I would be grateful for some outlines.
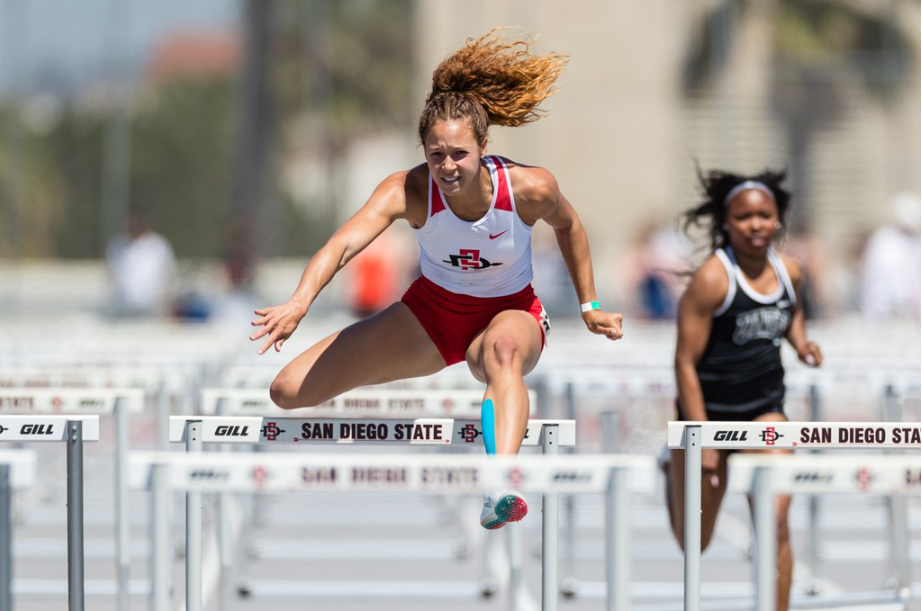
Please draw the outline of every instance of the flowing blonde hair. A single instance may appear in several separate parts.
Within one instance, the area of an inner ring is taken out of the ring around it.
[[[567,56],[555,53],[534,56],[530,51],[535,39],[507,41],[497,39],[494,35],[500,28],[495,28],[478,39],[468,39],[465,46],[440,63],[433,73],[432,86],[419,120],[419,138],[421,143],[436,121],[470,119],[475,138],[482,145],[486,144],[488,126],[495,125],[515,127],[538,120],[544,111],[538,107],[544,100],[557,91],[556,81],[566,65]]]

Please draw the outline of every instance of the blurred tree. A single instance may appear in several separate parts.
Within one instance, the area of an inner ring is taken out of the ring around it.
[[[223,224],[226,218],[230,191],[231,134],[233,126],[229,118],[234,104],[232,83],[225,78],[197,79],[179,78],[165,83],[149,94],[136,107],[132,121],[131,140],[132,145],[130,203],[147,211],[154,226],[168,237],[178,257],[214,257],[222,248]]]
[[[4,127],[0,142],[0,256],[33,258],[45,256],[52,251],[55,238],[54,225],[66,209],[63,201],[67,192],[66,183],[57,171],[57,160],[46,154],[42,143],[46,132],[46,120],[34,113],[30,115],[17,108],[6,107],[0,111],[0,126]],[[50,111],[49,121],[57,120]]]
[[[304,256],[319,247],[332,231],[339,200],[335,185],[344,181],[341,159],[354,141],[376,132],[412,127],[416,99],[409,94],[412,72],[412,0],[305,0],[280,4],[266,0],[246,0],[248,32],[244,40],[254,42],[238,74],[160,73],[156,79],[139,79],[128,108],[129,172],[129,203],[148,210],[154,226],[170,240],[178,258],[236,256],[238,247],[261,249],[261,255]],[[103,161],[106,127],[115,109],[97,97],[85,95],[80,105],[71,100],[41,129],[32,129],[19,117],[35,100],[23,100],[0,111],[0,236],[21,235],[21,240],[4,239],[0,253],[42,257],[93,258],[102,257]],[[309,197],[278,187],[286,161],[296,155],[298,148],[325,167],[324,189],[311,190]],[[260,235],[253,231],[262,217],[269,224]]]

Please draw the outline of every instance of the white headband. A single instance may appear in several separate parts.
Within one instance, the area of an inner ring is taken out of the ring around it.
[[[774,200],[775,198],[774,194],[768,186],[761,182],[757,181],[747,180],[734,187],[725,197],[723,205],[726,208],[731,200],[740,193],[746,190],[755,189],[763,192]]]

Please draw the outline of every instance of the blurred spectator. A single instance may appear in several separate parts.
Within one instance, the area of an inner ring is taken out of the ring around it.
[[[142,210],[134,209],[130,211],[125,233],[115,238],[107,250],[107,260],[115,293],[114,312],[115,316],[164,316],[170,312],[173,283],[176,265],[173,250],[169,243],[163,236],[152,229],[147,215]]]
[[[677,302],[684,287],[682,280],[690,270],[689,258],[693,249],[692,243],[679,231],[656,220],[649,220],[638,235],[627,255],[623,266],[624,280],[630,291],[634,306],[633,309],[638,316],[648,319],[658,320],[673,319],[676,313]]]
[[[920,312],[920,292],[922,288],[922,270],[920,242],[920,198],[912,193],[899,193],[890,200],[890,222],[876,230],[869,239],[862,258],[860,305],[863,316],[871,321],[892,317],[908,317],[918,319]]]

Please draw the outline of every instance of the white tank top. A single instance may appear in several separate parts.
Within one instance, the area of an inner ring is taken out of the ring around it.
[[[420,247],[420,266],[422,275],[439,286],[449,291],[476,297],[498,297],[517,293],[529,285],[533,277],[531,250],[531,227],[523,222],[516,211],[508,170],[500,158],[492,156],[484,158],[493,186],[493,196],[490,207],[481,219],[471,222],[458,218],[448,205],[444,195],[433,178],[429,176],[428,213],[426,224],[415,231]]]

